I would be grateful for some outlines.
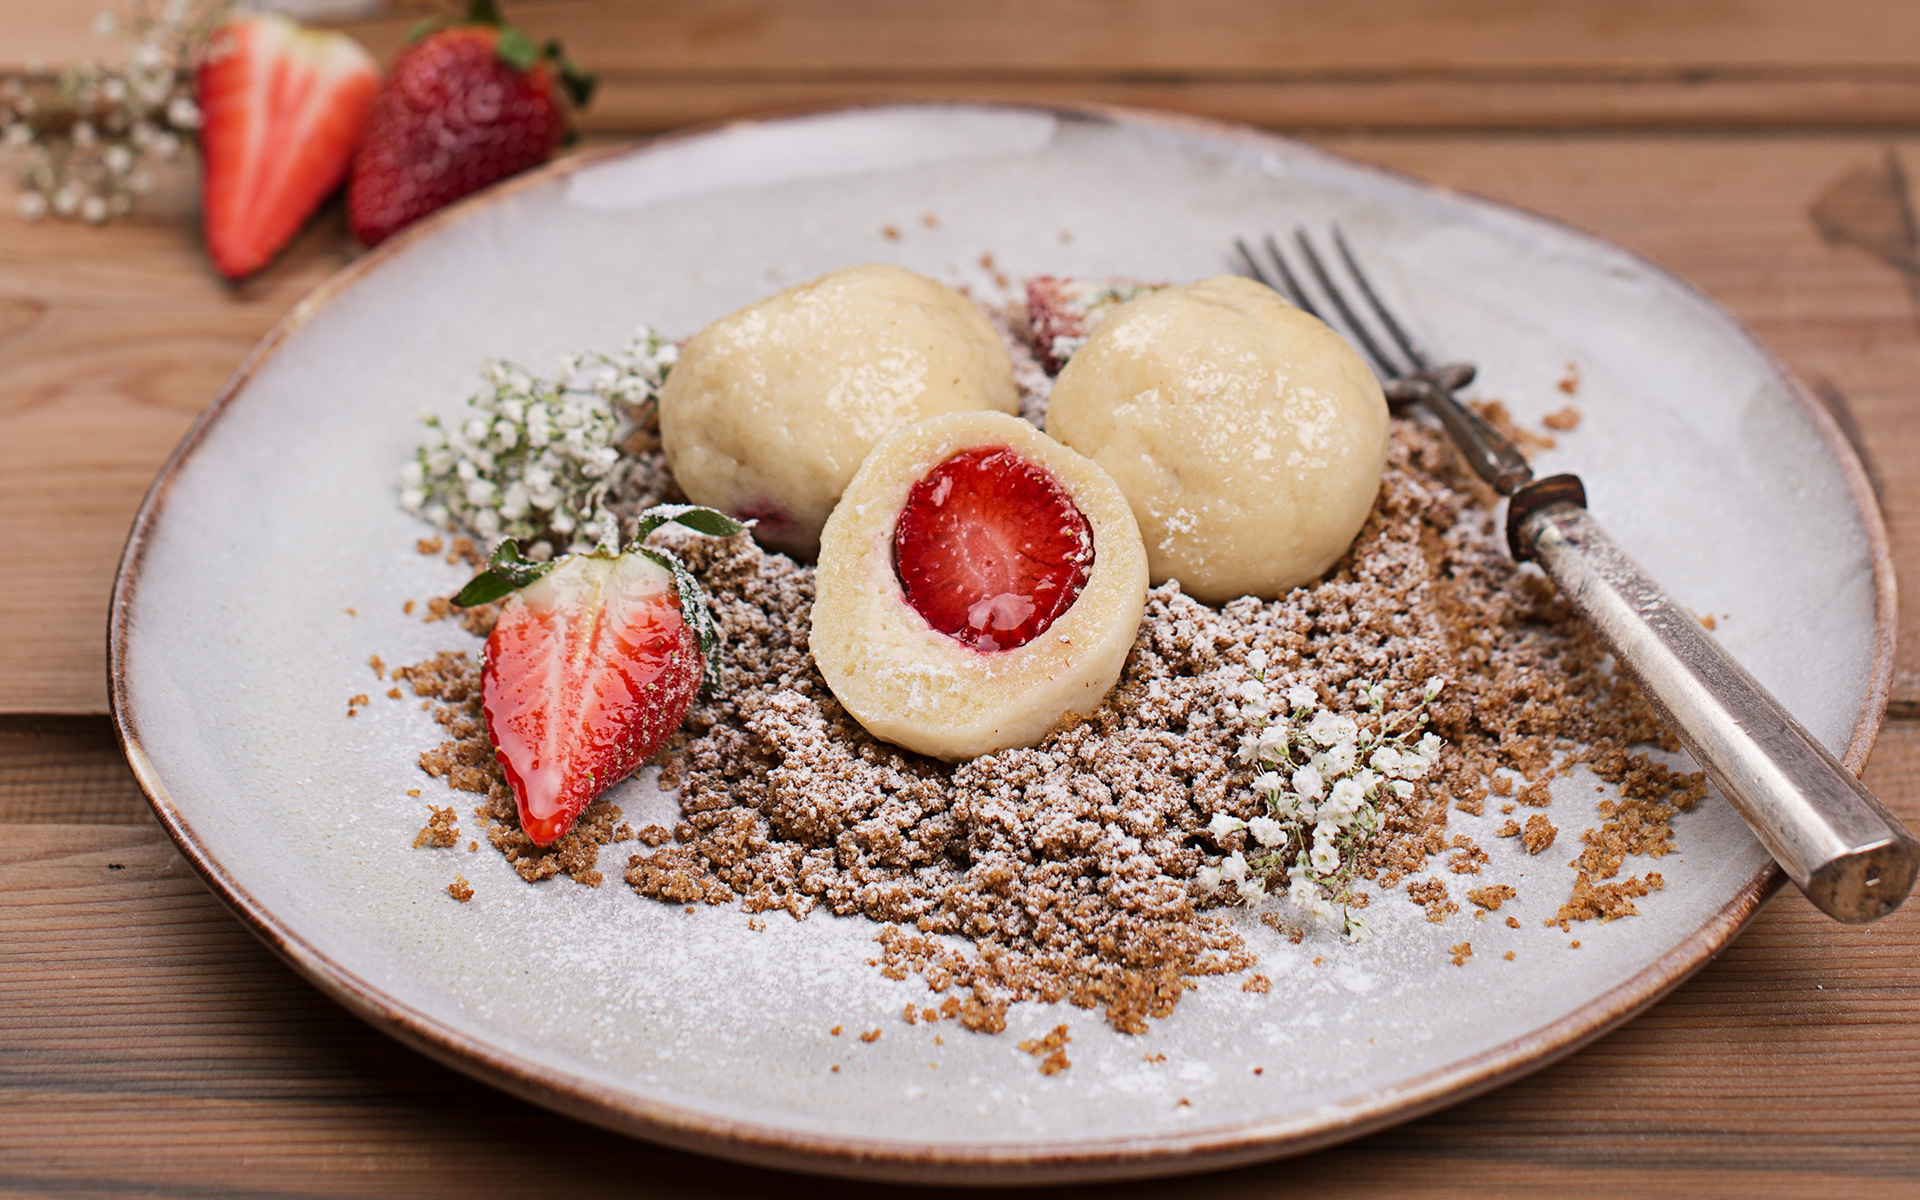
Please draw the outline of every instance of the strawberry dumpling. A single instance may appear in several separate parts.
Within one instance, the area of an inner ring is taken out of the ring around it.
[[[1268,287],[1241,277],[1218,277],[1145,295],[1111,310],[1071,358],[1050,395],[1047,432],[1103,465],[1129,499],[1145,540],[1154,583],[1176,578],[1188,594],[1213,604],[1250,594],[1271,599],[1320,576],[1344,553],[1372,509],[1387,451],[1388,411],[1381,387],[1359,355],[1321,321],[1289,304]]]
[[[690,500],[757,521],[754,532],[761,544],[804,558],[814,556],[826,517],[869,450],[889,431],[941,413],[972,410],[1017,411],[1011,361],[1001,340],[977,306],[949,287],[899,267],[871,264],[844,269],[754,303],[711,324],[689,341],[668,378],[658,402],[662,444],[676,479]]]
[[[1086,715],[1098,707],[1119,677],[1143,614],[1147,575],[1145,551],[1126,499],[1102,469],[1016,418],[997,413],[956,413],[909,424],[878,443],[860,466],[822,532],[810,642],[813,656],[836,699],[873,735],[914,751],[951,761],[1035,743],[1069,715]]]

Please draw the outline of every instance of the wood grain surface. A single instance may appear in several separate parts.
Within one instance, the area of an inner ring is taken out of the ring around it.
[[[867,0],[516,0],[508,9],[535,37],[560,36],[604,76],[604,95],[584,123],[593,142],[792,105],[916,97],[1146,104],[1305,132],[1327,148],[1554,215],[1647,254],[1724,303],[1814,388],[1853,433],[1878,484],[1901,578],[1920,579],[1920,262],[1910,175],[1920,173],[1920,6],[1909,0],[1567,0],[1549,5],[1509,0],[1113,0],[989,0],[942,6]],[[136,220],[102,229],[0,220],[0,538],[9,571],[0,596],[0,1080],[0,1196],[466,1196],[901,1192],[732,1167],[604,1133],[474,1085],[361,1025],[274,959],[208,893],[149,817],[103,717],[106,594],[127,525],[149,480],[190,421],[273,322],[356,251],[331,208],[269,272],[237,289],[215,279],[199,249],[192,175],[179,172]],[[1833,926],[1789,889],[1714,963],[1637,1021],[1519,1083],[1341,1149],[1213,1176],[1099,1189],[1136,1195],[1909,1196],[1920,1194],[1920,904],[1863,931]],[[1902,601],[1894,705],[1867,779],[1910,822],[1920,821],[1920,584]],[[98,54],[90,0],[0,0],[0,64],[60,63]],[[403,2],[348,27],[386,57],[430,3]]]

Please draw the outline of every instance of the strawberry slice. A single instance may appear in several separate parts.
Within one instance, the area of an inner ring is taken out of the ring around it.
[[[199,138],[203,167],[203,217],[205,241],[217,270],[236,281],[262,268],[287,245],[328,194],[343,181],[380,80],[374,59],[347,34],[308,30],[282,15],[266,14],[233,20],[214,31],[196,77],[196,98],[204,116]]]
[[[643,545],[646,536],[668,520],[716,536],[729,536],[746,528],[714,510],[666,505],[643,514],[640,533],[623,553],[608,546],[543,565],[521,559],[513,542],[504,542],[489,567],[455,597],[455,604],[470,606],[508,596],[487,644],[482,674],[482,705],[489,736],[515,797],[523,829],[536,845],[547,846],[565,835],[594,799],[637,769],[678,729],[699,690],[717,676],[710,660],[717,637],[697,584],[669,551]]]
[[[1038,637],[1075,602],[1086,583],[1095,557],[1090,525],[1052,474],[1005,447],[969,450],[948,458],[913,486],[895,525],[894,565],[908,603],[936,629],[979,651],[1016,649]]]

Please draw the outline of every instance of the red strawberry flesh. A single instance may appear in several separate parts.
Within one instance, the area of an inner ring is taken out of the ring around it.
[[[488,643],[482,677],[483,709],[489,734],[517,802],[522,826],[535,845],[548,845],[563,836],[592,801],[655,754],[679,726],[700,687],[704,668],[697,639],[682,617],[669,572],[637,552],[615,557],[592,555],[571,558],[507,600]]]
[[[203,218],[205,241],[216,268],[237,280],[264,267],[292,238],[330,192],[343,181],[379,81],[377,66],[365,50],[344,34],[306,30],[281,15],[263,15],[234,20],[214,32],[196,78],[196,96],[204,117],[199,139],[203,166]]]
[[[935,629],[978,651],[1008,651],[1033,641],[1070,608],[1085,586],[1095,553],[1090,526],[1056,479],[1048,472],[1003,446],[964,451],[946,459],[912,487],[895,526],[894,563],[907,602]]]

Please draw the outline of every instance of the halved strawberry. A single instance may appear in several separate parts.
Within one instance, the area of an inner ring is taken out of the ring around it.
[[[669,520],[713,536],[728,536],[746,528],[720,512],[687,506],[661,506],[643,515],[639,533],[623,552],[608,546],[541,565],[521,558],[512,540],[503,543],[488,570],[469,583],[453,601],[465,607],[509,596],[487,644],[481,680],[483,709],[490,739],[515,795],[522,827],[536,845],[548,845],[565,835],[593,800],[653,756],[679,726],[704,681],[711,685],[717,635],[697,584],[671,553],[642,544],[649,533]]]
[[[1094,558],[1094,544],[1088,523],[1053,475],[1005,447],[966,450],[947,459],[914,485],[898,518],[894,538],[895,567],[908,603],[936,629],[979,651],[1011,650],[1035,639],[1072,605],[1085,586]]]
[[[199,139],[203,168],[203,221],[205,242],[217,270],[236,281],[260,269],[286,246],[320,204],[344,179],[380,79],[374,59],[347,34],[310,30],[281,15],[265,14],[232,20],[214,31],[196,77],[196,99],[204,117]]]

